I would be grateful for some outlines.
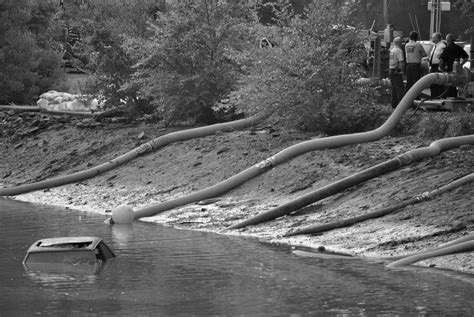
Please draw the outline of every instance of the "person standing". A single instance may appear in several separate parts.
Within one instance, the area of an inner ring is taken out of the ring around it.
[[[441,71],[451,72],[453,69],[453,65],[455,60],[459,59],[461,65],[467,61],[469,57],[467,53],[459,45],[455,44],[455,36],[452,34],[448,34],[446,37],[447,46],[443,51],[440,56],[440,60],[439,65]],[[448,88],[446,96],[449,97],[457,97],[457,91],[456,87],[452,86]]]
[[[389,59],[389,76],[392,88],[391,98],[391,102],[392,108],[396,108],[400,101],[404,95],[405,89],[403,81],[403,77],[405,69],[405,59],[404,54],[402,48],[402,41],[400,37],[396,37],[393,41],[393,46],[390,50]]]
[[[422,76],[421,62],[422,58],[427,56],[425,51],[421,44],[417,42],[418,38],[418,32],[412,31],[409,35],[409,42],[405,44],[406,67],[406,80],[407,78],[406,88],[407,92]]]
[[[439,66],[440,60],[440,56],[446,46],[446,44],[442,39],[441,33],[435,32],[432,36],[432,42],[435,44],[432,48],[428,58],[430,69],[429,68],[430,73],[435,73],[440,72]],[[431,98],[438,98],[442,97],[445,87],[441,85],[434,84],[430,86]]]

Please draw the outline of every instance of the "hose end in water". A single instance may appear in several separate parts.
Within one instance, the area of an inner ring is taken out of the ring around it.
[[[132,207],[128,205],[120,205],[112,210],[112,217],[111,222],[117,224],[131,224],[134,218],[134,215]]]

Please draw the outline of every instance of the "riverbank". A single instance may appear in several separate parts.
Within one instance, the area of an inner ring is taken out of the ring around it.
[[[468,184],[425,202],[407,207],[393,214],[315,236],[305,235],[283,238],[283,234],[300,227],[364,214],[437,188],[473,172],[474,146],[464,146],[418,162],[391,173],[378,177],[309,206],[294,214],[265,223],[236,230],[224,230],[230,225],[279,205],[342,178],[416,148],[428,145],[437,138],[417,134],[409,136],[393,135],[374,142],[306,153],[280,165],[213,200],[189,204],[143,220],[155,222],[174,227],[256,237],[265,241],[290,244],[296,247],[323,248],[329,251],[367,257],[394,256],[426,250],[472,233],[474,226],[472,195],[474,184]],[[180,197],[215,184],[271,156],[284,148],[318,136],[270,127],[265,128],[222,133],[169,145],[92,179],[77,183],[16,196],[11,198],[38,203],[56,205],[103,214],[105,221],[113,208],[125,203],[136,209]],[[47,118],[40,114],[21,115],[15,114],[3,115],[3,121],[14,122],[18,133],[1,133],[0,146],[5,149],[0,155],[0,181],[7,186],[33,182],[82,170],[108,161],[148,141],[175,130],[144,123],[134,124],[114,122],[98,123],[91,119]],[[474,274],[474,252],[470,252],[429,259],[416,264]],[[421,120],[429,114],[419,114],[416,120]]]

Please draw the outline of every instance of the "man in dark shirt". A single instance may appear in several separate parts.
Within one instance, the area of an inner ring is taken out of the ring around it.
[[[453,34],[448,34],[446,37],[447,46],[443,51],[440,56],[439,69],[442,71],[451,72],[453,69],[454,60],[459,59],[461,65],[465,63],[468,59],[468,54],[459,45],[455,44],[455,38]],[[456,87],[449,87],[447,92],[446,97],[457,97],[457,91]]]

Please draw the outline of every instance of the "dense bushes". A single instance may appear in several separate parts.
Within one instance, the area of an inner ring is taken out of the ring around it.
[[[134,74],[125,88],[139,87],[138,93],[141,98],[150,102],[163,120],[169,123],[191,119],[199,123],[212,123],[216,121],[215,114],[211,109],[214,105],[229,94],[234,88],[240,74],[237,65],[233,60],[230,52],[240,44],[237,40],[241,24],[245,22],[246,13],[244,7],[237,8],[231,4],[217,3],[210,1],[204,1],[198,4],[181,4],[173,6],[165,13],[159,13],[155,21],[149,25],[154,34],[146,40],[138,41],[132,39],[125,44],[130,55],[135,57],[137,61]]]
[[[80,30],[82,39],[71,48],[77,63],[93,75],[87,91],[103,100],[105,109],[120,107],[127,109],[130,116],[153,118],[171,124],[180,121],[204,123],[233,119],[241,113],[249,115],[259,112],[266,112],[285,126],[308,131],[320,131],[327,134],[348,133],[370,129],[380,123],[380,109],[374,105],[373,92],[353,84],[362,75],[358,62],[363,60],[365,51],[358,29],[349,25],[352,2],[321,0],[299,15],[292,12],[290,6],[281,5],[273,12],[274,22],[264,26],[258,22],[257,13],[248,7],[230,2],[205,0],[178,4],[165,8],[138,2],[133,5],[125,6],[119,2],[108,5],[92,2],[85,9],[69,4],[63,16],[63,22]],[[42,10],[31,11],[23,16],[24,21],[35,20],[29,27],[3,29],[3,42],[1,58],[8,61],[0,72],[16,75],[0,82],[4,101],[30,101],[58,78],[60,54],[53,44],[55,16],[50,16],[46,19],[31,19],[31,16],[45,16]],[[273,43],[273,48],[260,48],[259,43],[264,36]],[[19,27],[29,23],[18,22]]]
[[[55,11],[51,4],[38,2],[38,4],[34,4],[29,1],[8,1],[0,3],[0,92],[0,104],[16,103],[21,104],[29,104],[35,102],[39,94],[47,90],[62,79],[61,65],[62,55],[60,51],[59,40],[60,32],[58,32],[59,26],[53,16]]]
[[[246,74],[240,81],[240,87],[232,94],[231,99],[238,107],[246,112],[267,110],[280,119],[284,124],[304,130],[319,131],[329,134],[349,133],[368,129],[378,123],[379,111],[366,88],[354,86],[354,81],[361,76],[357,62],[363,60],[365,54],[363,45],[364,40],[356,28],[349,26],[347,19],[351,9],[350,5],[341,2],[338,10],[334,10],[334,1],[323,0],[309,7],[303,18],[285,10],[276,13],[279,25],[271,28],[261,28],[256,32],[276,43],[272,49],[254,49],[251,64]],[[339,21],[339,25],[332,22]]]
[[[89,40],[89,45],[97,55],[95,67],[96,78],[92,86],[96,94],[105,98],[107,107],[123,104],[135,114],[154,112],[152,116],[169,124],[181,121],[204,123],[212,123],[223,118],[232,119],[240,112],[248,115],[263,111],[272,113],[283,125],[309,131],[320,131],[330,134],[346,133],[370,129],[380,122],[379,108],[375,106],[368,88],[354,86],[354,80],[361,76],[357,62],[363,59],[364,54],[363,39],[354,27],[349,27],[347,20],[351,7],[339,1],[339,10],[333,10],[335,2],[324,0],[311,7],[303,14],[304,18],[295,14],[285,6],[280,6],[280,11],[275,11],[276,23],[272,26],[263,26],[257,22],[255,13],[243,6],[211,1],[190,2],[169,7],[165,10],[155,12],[155,20],[149,22],[148,29],[138,36],[127,32],[119,34],[95,22],[95,31]],[[268,38],[276,45],[269,49],[260,49],[259,42],[262,37]],[[223,108],[221,100],[227,100]],[[340,21],[336,26],[332,21]]]
[[[116,108],[120,108],[133,118],[154,111],[149,106],[148,100],[137,96],[138,87],[130,83],[131,76],[134,71],[132,67],[136,61],[133,57],[128,54],[125,42],[125,38],[132,38],[139,42],[151,34],[148,29],[148,24],[163,7],[159,2],[147,1],[125,2],[121,1],[111,2],[88,2],[86,7],[79,7],[71,2],[66,8],[68,14],[66,19],[71,28],[79,29],[81,36],[81,40],[75,43],[71,50],[73,57],[73,63],[80,68],[90,73],[90,79],[84,88],[84,92],[89,93],[101,101],[105,110]]]

